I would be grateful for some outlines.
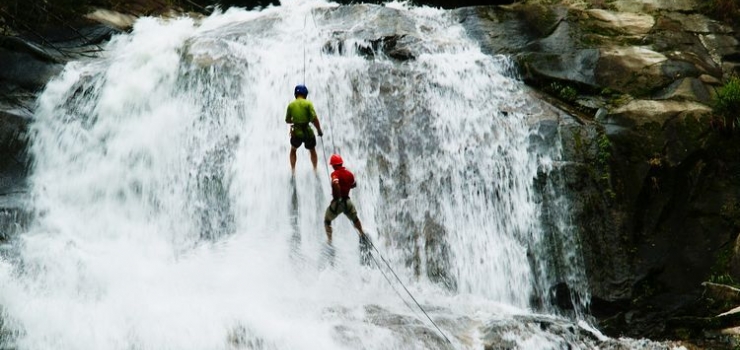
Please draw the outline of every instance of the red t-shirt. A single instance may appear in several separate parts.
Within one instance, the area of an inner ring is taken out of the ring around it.
[[[338,183],[340,188],[340,197],[344,198],[348,198],[349,196],[350,189],[356,187],[354,176],[350,171],[343,167],[340,167],[331,173],[332,184]],[[336,194],[332,194],[336,197]]]

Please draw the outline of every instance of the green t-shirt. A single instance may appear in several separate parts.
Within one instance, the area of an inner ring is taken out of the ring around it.
[[[293,136],[301,138],[314,136],[313,130],[308,124],[318,117],[317,116],[312,103],[308,99],[297,98],[288,105],[286,113],[285,122],[294,124]]]

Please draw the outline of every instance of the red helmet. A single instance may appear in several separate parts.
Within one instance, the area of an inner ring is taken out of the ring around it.
[[[333,154],[330,158],[330,162],[329,160],[330,165],[334,166],[337,165],[341,165],[343,164],[343,160],[340,155],[336,154]]]

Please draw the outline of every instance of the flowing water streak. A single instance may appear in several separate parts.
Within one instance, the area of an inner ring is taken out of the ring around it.
[[[519,82],[510,77],[508,59],[483,55],[451,17],[441,10],[360,6],[335,9],[333,5],[300,3],[250,12],[235,10],[211,16],[198,26],[191,19],[161,20],[146,18],[137,22],[132,34],[115,37],[102,60],[72,63],[42,93],[33,132],[33,207],[39,217],[17,243],[18,261],[0,261],[0,299],[19,348],[103,349],[195,349],[236,347],[278,349],[422,349],[446,346],[420,326],[427,322],[405,306],[379,273],[359,266],[355,233],[343,216],[335,224],[336,265],[330,270],[322,253],[322,216],[330,191],[325,173],[311,171],[306,152],[301,148],[293,195],[287,160],[287,128],[282,119],[294,85],[305,78],[327,134],[323,142],[328,152],[340,151],[360,184],[352,194],[363,222],[406,283],[449,333],[456,348],[478,348],[475,324],[456,320],[522,312],[548,281],[533,271],[532,254],[541,240],[540,213],[532,184],[542,163],[557,155],[543,148],[532,153],[528,116],[519,110],[527,103]],[[377,50],[367,59],[372,44],[364,39],[375,21],[388,20],[390,14],[403,18],[400,24],[421,39],[411,45],[416,60],[398,64]],[[427,277],[417,281],[414,270]]]
[[[415,265],[422,273],[463,293],[469,293],[526,309],[533,299],[547,297],[535,290],[544,290],[547,279],[537,279],[531,259],[538,253],[543,230],[539,205],[535,197],[533,184],[541,165],[560,155],[555,147],[531,147],[530,142],[534,130],[527,112],[528,97],[513,77],[510,61],[504,57],[492,57],[482,54],[478,46],[469,40],[454,18],[440,11],[417,9],[415,27],[424,35],[422,41],[408,46],[416,47],[417,59],[400,64],[382,55],[355,70],[341,60],[356,60],[357,52],[348,52],[342,57],[330,56],[313,83],[322,91],[329,91],[333,122],[338,127],[331,136],[340,138],[337,143],[348,159],[369,159],[360,171],[380,180],[363,185],[356,195],[363,201],[366,193],[374,194],[369,208],[386,208],[373,213],[379,223],[377,230],[407,252],[399,260]],[[388,12],[367,11],[348,37],[356,38],[375,23],[384,23]],[[338,46],[351,47],[364,44],[345,40]],[[337,66],[344,66],[350,69],[322,73]],[[336,82],[351,81],[353,85],[345,88]],[[331,16],[327,16],[326,27],[333,24]],[[392,23],[403,29],[405,22]],[[342,13],[344,20],[352,14]]]

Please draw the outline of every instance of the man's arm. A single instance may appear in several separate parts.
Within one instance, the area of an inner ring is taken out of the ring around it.
[[[341,196],[341,190],[339,182],[339,179],[335,177],[332,177],[332,196],[334,200],[339,199]]]
[[[291,124],[293,123],[291,114],[290,113],[290,106],[288,106],[288,108],[286,110],[285,122],[289,124]]]
[[[317,130],[318,136],[322,137],[323,136],[323,132],[320,125],[318,117],[315,117],[312,121],[312,123],[315,127]]]

